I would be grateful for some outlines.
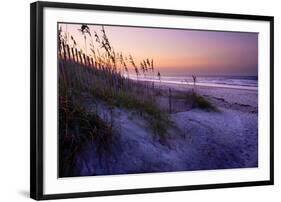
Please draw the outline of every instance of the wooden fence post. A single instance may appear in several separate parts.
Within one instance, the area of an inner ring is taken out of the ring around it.
[[[92,68],[95,68],[94,62],[92,56],[91,58],[91,62]]]
[[[64,60],[66,60],[66,50],[64,42],[62,45],[63,47],[63,52]]]
[[[68,74],[66,71],[66,48],[64,43],[62,43],[63,55],[63,59],[61,63],[61,70],[62,70],[61,72],[64,79],[62,79],[66,82],[65,83],[66,88],[69,83],[69,79]]]
[[[59,54],[58,52],[59,58],[60,59],[62,59],[62,47],[60,43],[58,46],[58,50]]]
[[[78,53],[81,66],[83,63],[81,53],[79,50]]]
[[[70,50],[69,45],[66,45],[67,52],[68,60],[69,62],[71,59]]]
[[[72,67],[73,75],[72,75],[74,79],[75,84],[73,85],[77,85],[77,81],[79,80],[79,74],[76,73],[80,73],[79,72],[77,68],[80,68],[76,65],[78,65],[78,60],[77,49],[72,47],[71,49],[72,57]]]
[[[90,71],[91,73],[90,65],[90,61],[89,56],[86,56],[87,66],[86,64],[87,68],[86,68],[88,80],[88,85],[89,85],[91,80],[91,76]]]
[[[78,52],[77,48],[75,48],[75,50],[76,62],[79,63]]]
[[[87,62],[85,53],[83,53],[84,67],[83,66],[84,74],[85,75],[83,75],[85,79],[86,83],[87,86],[89,80],[88,75],[88,71],[86,70],[88,70],[87,66]]]
[[[79,72],[80,82],[84,84],[83,71],[82,67],[83,63],[82,56],[81,55],[81,51],[78,51],[79,62],[80,64],[79,68]]]
[[[169,87],[169,113],[173,112],[172,111],[172,99],[171,90]]]
[[[90,60],[89,56],[85,57],[87,58],[88,67],[92,66],[90,64]]]
[[[74,48],[72,46],[71,50],[72,56],[72,61],[75,62],[76,62],[75,59]]]
[[[85,67],[87,65],[86,60],[86,56],[83,52],[83,57]]]

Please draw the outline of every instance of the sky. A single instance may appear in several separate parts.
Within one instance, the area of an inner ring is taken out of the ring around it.
[[[229,32],[217,31],[172,29],[116,26],[109,26],[105,25],[104,28],[111,44],[117,52],[122,52],[123,56],[131,54],[138,65],[142,59],[153,58],[155,69],[165,75],[188,75],[192,74],[201,75],[225,75],[248,76],[258,76],[258,33]],[[87,48],[87,54],[91,52],[89,48],[90,39],[87,35],[86,46],[84,38],[79,31],[81,24],[59,24],[63,32],[69,36],[73,36],[81,49]],[[88,25],[93,36],[95,31],[101,35],[101,25]]]

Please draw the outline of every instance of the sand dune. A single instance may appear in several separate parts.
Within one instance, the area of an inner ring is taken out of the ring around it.
[[[76,161],[77,175],[98,175],[140,173],[175,171],[204,170],[217,169],[258,167],[258,131],[257,124],[258,120],[257,101],[257,91],[230,89],[210,87],[200,87],[196,86],[196,91],[212,102],[219,110],[218,112],[195,109],[181,110],[173,113],[169,116],[174,125],[169,129],[167,138],[163,141],[156,136],[152,135],[148,128],[144,118],[139,116],[138,113],[118,108],[114,108],[113,112],[115,129],[110,153],[98,154],[96,150],[98,146],[96,143],[90,142],[85,146]],[[88,95],[84,95],[83,102],[88,111],[99,109],[98,115],[104,119],[108,119],[110,115],[108,106],[104,103],[99,101]],[[174,85],[170,85],[160,86],[163,91],[170,87],[174,91],[184,91],[192,87],[185,87]]]

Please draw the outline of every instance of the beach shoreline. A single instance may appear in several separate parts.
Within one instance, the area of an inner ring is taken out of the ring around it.
[[[193,86],[194,84],[190,78],[189,77],[185,77],[189,79],[186,79],[174,77],[170,77],[174,79],[167,80],[162,78],[162,79],[150,77],[136,77],[131,75],[129,78],[135,81],[141,82],[145,82],[154,83],[158,85],[166,85],[177,86],[181,88],[181,86]],[[204,87],[225,88],[247,90],[257,91],[259,89],[258,88],[257,84],[254,84],[248,85],[240,83],[240,85],[236,84],[233,82],[228,82],[228,83],[220,81],[221,82],[215,82],[199,81],[201,80],[200,78],[198,82],[197,80],[196,82],[196,86],[203,87]],[[205,77],[208,78],[213,78],[211,77]]]

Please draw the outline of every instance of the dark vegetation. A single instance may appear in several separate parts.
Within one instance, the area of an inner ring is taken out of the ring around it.
[[[60,149],[59,154],[59,160],[60,164],[59,169],[59,176],[65,177],[68,175],[72,175],[74,172],[69,170],[74,167],[76,154],[82,150],[85,143],[92,142],[96,142],[97,150],[98,154],[104,154],[110,152],[110,146],[112,142],[112,124],[107,123],[94,113],[87,113],[84,108],[80,107],[79,105],[75,104],[64,96],[59,96],[59,134],[60,132],[59,141],[59,147],[64,149]]]
[[[185,100],[186,103],[191,105],[193,109],[194,108],[197,108],[208,111],[220,111],[214,105],[205,98],[199,94],[195,91],[192,91],[188,92],[181,92],[174,95],[174,98],[177,99],[181,99]]]

